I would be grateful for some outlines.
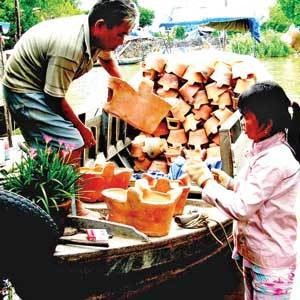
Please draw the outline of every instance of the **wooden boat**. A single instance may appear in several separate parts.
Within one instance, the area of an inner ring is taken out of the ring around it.
[[[206,214],[210,220],[207,226],[195,229],[182,228],[173,220],[170,232],[167,236],[159,237],[148,237],[131,226],[105,221],[97,221],[76,217],[70,217],[70,225],[79,228],[105,228],[112,234],[108,248],[90,244],[84,237],[85,233],[79,233],[74,236],[64,236],[56,249],[55,256],[56,261],[64,278],[68,278],[72,284],[72,293],[81,297],[78,299],[127,299],[138,295],[142,295],[162,284],[189,272],[195,267],[215,259],[219,255],[229,250],[226,235],[231,239],[232,221],[217,209],[200,200],[188,199],[184,210],[185,214],[191,211]],[[105,213],[105,203],[92,204],[102,206],[101,211]],[[218,240],[222,241],[222,246]]]
[[[142,61],[144,59],[141,57],[132,57],[130,58],[118,58],[117,60],[119,65],[123,65],[136,64]]]

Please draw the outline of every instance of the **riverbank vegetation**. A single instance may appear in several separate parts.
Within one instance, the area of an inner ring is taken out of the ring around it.
[[[284,57],[289,55],[295,52],[288,44],[284,42],[280,39],[281,35],[280,33],[270,29],[263,32],[261,38],[261,42],[259,43],[253,40],[249,33],[245,34],[238,33],[231,37],[228,46],[229,49],[233,52],[241,54],[251,54],[258,58],[279,57]]]

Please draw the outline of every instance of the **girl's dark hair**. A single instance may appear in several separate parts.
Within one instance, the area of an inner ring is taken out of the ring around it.
[[[124,21],[128,21],[133,27],[137,20],[139,15],[137,7],[133,1],[129,0],[98,0],[94,5],[90,11],[88,17],[90,26],[95,24],[99,19],[103,19],[108,28],[111,28],[118,25]]]
[[[273,81],[264,81],[256,83],[240,95],[238,103],[238,107],[243,116],[246,112],[250,112],[254,113],[260,125],[267,125],[270,120],[273,125],[270,134],[273,135],[278,132],[283,131],[287,131],[287,139],[289,143],[294,150],[296,159],[300,162],[300,106],[296,103],[292,104],[282,87]],[[292,107],[293,111],[292,118],[288,107]]]

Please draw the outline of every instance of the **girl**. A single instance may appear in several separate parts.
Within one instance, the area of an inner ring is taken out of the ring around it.
[[[192,180],[203,188],[202,198],[209,203],[217,207],[229,216],[234,219],[234,248],[233,259],[243,258],[245,293],[245,299],[289,299],[292,288],[296,261],[296,241],[297,225],[295,205],[298,191],[300,191],[300,149],[299,145],[300,123],[300,108],[296,103],[292,104],[281,87],[273,81],[257,82],[239,97],[238,107],[243,117],[242,126],[246,134],[253,142],[251,150],[247,154],[248,161],[238,175],[236,182],[223,171],[214,171],[216,180],[203,161],[186,161],[186,170]],[[293,110],[293,119],[288,111],[291,106]]]

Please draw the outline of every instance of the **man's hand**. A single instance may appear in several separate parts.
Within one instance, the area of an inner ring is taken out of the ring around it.
[[[221,170],[217,169],[213,169],[211,170],[216,181],[222,185],[226,188],[228,189],[230,186],[233,180],[231,176],[230,176],[225,172]]]
[[[205,184],[208,180],[213,180],[213,176],[209,169],[208,168],[205,162],[198,160],[188,159],[190,160],[187,160],[184,167],[187,173],[190,177],[192,181],[193,181],[203,188]]]
[[[82,137],[84,142],[84,146],[85,148],[89,148],[95,145],[96,143],[96,141],[91,130],[89,128],[82,124],[83,125],[78,126],[77,130],[78,129]]]

